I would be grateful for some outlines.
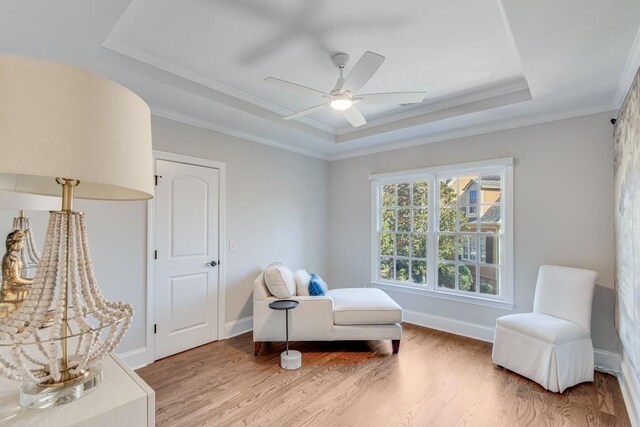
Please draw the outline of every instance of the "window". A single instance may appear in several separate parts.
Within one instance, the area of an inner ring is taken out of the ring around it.
[[[493,161],[371,176],[373,193],[373,256],[372,281],[377,284],[399,286],[431,293],[445,294],[463,299],[474,299],[512,304],[512,249],[511,214],[512,208],[511,185],[512,163],[511,158]]]
[[[477,201],[477,190],[474,189],[469,191],[469,195],[468,200],[470,204],[475,204]]]
[[[397,184],[391,183],[382,185],[381,198],[381,230],[379,234],[380,246],[380,277],[385,280],[421,284],[426,284],[428,215],[428,203],[429,183],[424,180],[414,180]]]

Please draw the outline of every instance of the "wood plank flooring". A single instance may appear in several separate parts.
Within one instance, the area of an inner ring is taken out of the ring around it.
[[[595,382],[578,385],[560,395],[547,392],[536,384],[491,363],[491,344],[430,329],[405,324],[400,353],[392,356],[390,341],[368,342],[294,343],[290,347],[303,352],[303,367],[296,371],[284,371],[278,365],[282,344],[264,345],[261,356],[254,357],[251,333],[206,345],[159,361],[136,371],[156,392],[156,421],[158,426],[250,425],[261,426],[598,426],[630,426],[617,380],[612,376],[596,372]]]

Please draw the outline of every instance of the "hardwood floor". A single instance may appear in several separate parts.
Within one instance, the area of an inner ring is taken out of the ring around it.
[[[279,343],[263,346],[261,356],[253,357],[254,347],[250,333],[213,343],[158,361],[136,372],[156,391],[156,421],[158,426],[244,425],[277,426],[319,425],[326,426],[630,426],[617,380],[612,376],[596,372],[595,382],[578,385],[559,395],[548,392],[534,383],[491,363],[491,344],[433,330],[405,324],[400,354],[392,355],[391,342],[292,343],[291,348],[303,352],[303,367],[296,371],[284,371],[278,366],[280,353],[285,347]]]

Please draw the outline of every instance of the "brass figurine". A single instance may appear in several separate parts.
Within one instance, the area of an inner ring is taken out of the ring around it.
[[[16,230],[8,234],[6,240],[6,252],[2,259],[2,280],[0,290],[0,317],[4,317],[18,309],[28,294],[33,280],[22,276],[23,268],[23,263],[20,254],[20,252],[24,246],[28,229],[24,230]]]
[[[20,256],[23,263],[22,277],[27,277],[30,271],[34,271],[40,260],[40,253],[34,241],[30,225],[30,218],[26,217],[24,210],[19,210],[18,216],[13,219],[13,230],[19,230],[23,231],[25,235],[25,239],[23,247],[20,251]]]

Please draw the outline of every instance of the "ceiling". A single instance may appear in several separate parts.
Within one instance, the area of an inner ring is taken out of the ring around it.
[[[586,2],[577,0],[524,2],[520,0],[403,0],[396,2],[321,0],[129,0],[41,1],[7,0],[0,5],[0,51],[55,59],[96,71],[122,83],[144,97],[156,115],[321,158],[334,159],[575,116],[618,109],[640,61],[640,2],[629,0]],[[346,72],[367,49],[383,55],[387,60],[361,92],[426,91],[427,101],[413,106],[359,106],[369,123],[354,129],[330,108],[293,121],[282,121],[282,116],[322,103],[321,98],[266,84],[263,80],[270,75],[329,92],[339,75],[329,57],[338,51],[352,55]]]

